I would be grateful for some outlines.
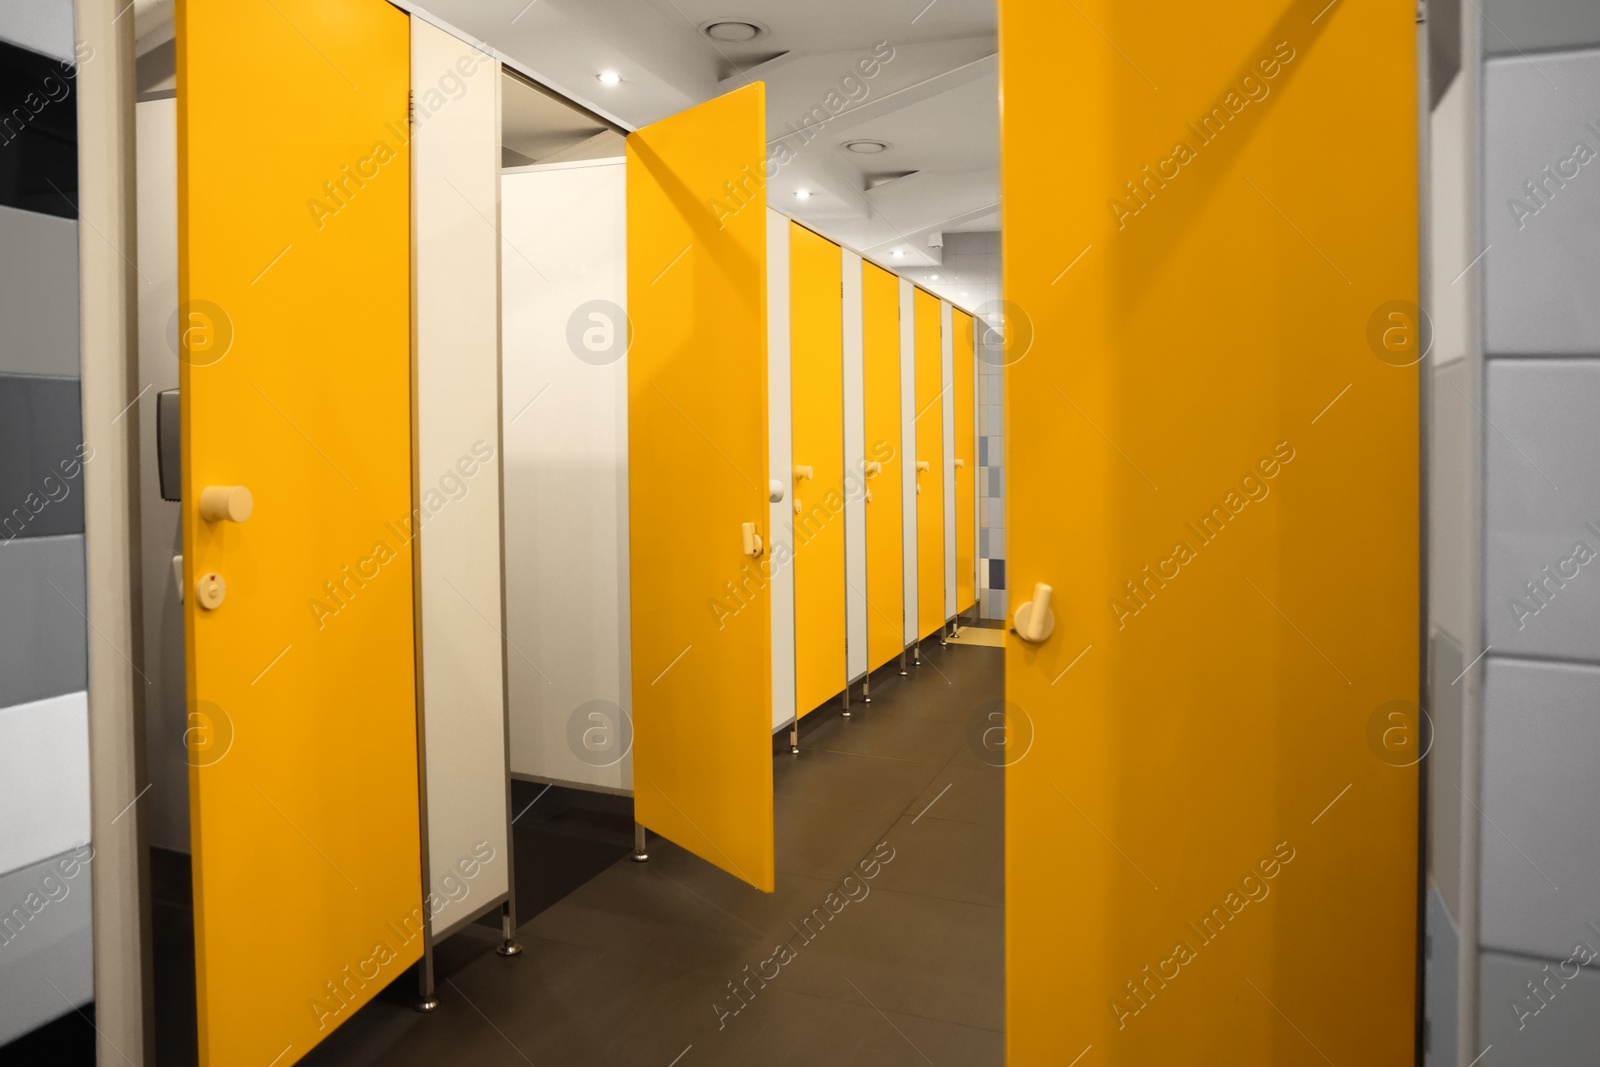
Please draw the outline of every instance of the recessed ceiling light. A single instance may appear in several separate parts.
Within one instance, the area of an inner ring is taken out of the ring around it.
[[[935,274],[930,275],[930,280],[935,281],[939,281],[939,275]]]
[[[803,190],[798,190],[794,193],[795,197],[801,200],[808,200],[813,194],[808,190],[801,189]]]
[[[905,255],[905,251],[901,249],[896,249],[891,252],[892,257],[897,258],[903,258]]]
[[[597,75],[597,80],[606,85],[617,85],[621,80],[620,76],[617,72],[608,70],[602,72]]]
[[[732,44],[747,43],[765,35],[768,31],[766,26],[753,20],[741,19],[717,19],[700,25],[701,32],[714,41]]]
[[[843,146],[846,150],[854,153],[872,155],[881,153],[892,147],[888,142],[872,139],[857,139],[845,142]]]

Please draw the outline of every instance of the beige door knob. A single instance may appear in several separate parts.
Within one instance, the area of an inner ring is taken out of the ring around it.
[[[222,604],[226,594],[226,584],[221,575],[215,572],[208,572],[197,580],[195,592],[197,604],[203,609],[209,611],[214,610]]]
[[[925,472],[930,470],[930,461],[917,461],[916,466],[916,472]]]
[[[199,508],[201,517],[208,522],[230,521],[236,523],[244,523],[253,512],[253,498],[249,489],[242,486],[208,486],[200,493]]]

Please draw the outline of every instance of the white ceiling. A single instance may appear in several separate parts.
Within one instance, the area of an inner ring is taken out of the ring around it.
[[[968,309],[999,298],[997,0],[716,0],[394,0],[486,44],[561,94],[632,129],[758,80],[767,84],[769,147],[784,142],[794,155],[767,187],[771,205]],[[588,125],[568,114],[554,144],[533,140],[549,119],[547,103],[534,100],[523,115],[514,102],[507,110],[508,144],[518,144],[517,123],[526,121],[528,138],[523,154],[585,155],[610,146],[566,148]],[[134,0],[142,52],[171,35],[172,0]],[[699,30],[706,23],[732,19],[758,22],[769,31],[746,45],[714,42]],[[826,108],[830,93],[847,104],[808,144],[792,132],[813,109]],[[875,50],[891,56],[871,79],[845,82]],[[841,147],[851,139],[877,139],[893,146],[878,155],[857,155]],[[595,76],[605,69],[621,75],[618,85],[602,85]]]
[[[996,255],[945,256],[936,235],[998,231],[998,98],[995,0],[787,0],[423,0],[404,3],[486,43],[556,90],[630,128],[643,125],[759,79],[767,85],[769,139],[774,152],[783,140],[794,155],[767,187],[770,204],[826,234],[969,308],[997,295]],[[748,44],[715,43],[699,30],[702,24],[731,19],[758,22],[770,31]],[[808,144],[792,132],[813,109],[826,109],[830,93],[847,104]],[[842,143],[859,138],[887,141],[891,149],[871,157],[845,151]],[[893,53],[871,80],[861,78],[856,64],[871,55]],[[620,84],[604,86],[595,77],[605,69],[621,75]]]

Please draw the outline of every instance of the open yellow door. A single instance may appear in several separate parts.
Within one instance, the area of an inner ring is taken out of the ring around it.
[[[901,380],[899,323],[899,281],[893,274],[869,263],[863,263],[864,401],[867,502],[867,539],[868,653],[870,669],[877,669],[902,654],[907,644],[904,634],[904,597],[901,426]]]
[[[767,396],[767,213],[763,183],[766,152],[764,85],[757,83],[636,131],[627,138],[628,297],[633,339],[629,355],[629,478],[635,817],[644,825],[765,892],[775,888],[771,722],[772,623],[769,583],[773,567],[790,561],[770,555]]]
[[[796,693],[797,714],[803,718],[846,688],[846,658],[843,381],[842,262],[840,246],[791,221],[791,362],[794,482],[794,545]]]
[[[954,440],[951,452],[956,466],[954,474],[956,527],[955,536],[957,612],[962,615],[976,605],[977,533],[976,498],[979,472],[977,465],[975,427],[975,341],[973,316],[958,309],[952,311],[953,349],[953,378],[951,397],[954,408]]]
[[[190,711],[188,728],[200,1063],[213,1065],[294,1063],[420,956],[422,929],[411,541],[409,31],[408,16],[381,0],[277,0],[273,3],[179,3],[177,18],[180,351],[183,437],[184,595]]]
[[[941,301],[921,288],[915,289],[913,308],[915,335],[914,364],[915,400],[917,565],[918,577],[918,641],[939,631],[945,623],[944,485],[943,406],[945,402],[942,367]]]
[[[1011,727],[1006,800],[1008,1063],[1016,1067],[1172,1064],[1397,1066],[1414,1062],[1418,773],[1415,768],[1418,640],[1418,372],[1384,347],[1384,332],[1415,330],[1418,275],[1415,7],[1362,0],[1242,0],[1222,19],[1203,5],[1000,0],[1007,388],[1008,562],[1014,606],[1027,603],[1040,582],[1053,587],[1053,631],[1036,644],[1008,635],[1006,674]],[[1063,98],[1075,101],[1073,128],[1049,133]]]

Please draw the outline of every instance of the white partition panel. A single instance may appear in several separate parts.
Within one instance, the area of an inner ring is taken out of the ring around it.
[[[918,561],[916,469],[916,442],[915,341],[914,284],[903,278],[899,282],[899,313],[901,365],[902,439],[904,574],[904,630],[909,646],[916,643],[919,630],[918,607]]]
[[[845,467],[847,679],[853,682],[869,671],[867,640],[868,613],[866,556],[864,330],[862,256],[845,248],[842,252],[843,344],[843,402]]]
[[[768,325],[769,476],[773,486],[781,489],[781,498],[771,503],[769,515],[772,544],[762,563],[770,569],[772,656],[772,716],[774,732],[786,726],[796,718],[795,637],[795,596],[793,562],[794,532],[792,503],[792,470],[790,218],[768,208]]]
[[[436,937],[466,921],[511,888],[502,599],[499,294],[499,244],[492,222],[497,212],[500,144],[499,65],[491,56],[416,18],[412,19],[414,283],[414,497],[417,549],[419,715],[423,724],[425,850],[432,893],[431,928]],[[459,895],[463,863],[477,869],[470,894]],[[448,97],[437,91],[440,83],[467,87]]]
[[[525,167],[506,171],[502,179],[502,236],[506,473],[507,615],[511,716],[511,767],[516,776],[610,792],[631,792],[631,690],[628,600],[626,225],[625,168],[620,158]]]
[[[940,459],[943,471],[944,497],[945,617],[950,620],[957,614],[956,535],[955,445],[954,340],[952,304],[946,300],[941,302],[941,391],[941,395],[947,398],[943,406],[943,455]]]

